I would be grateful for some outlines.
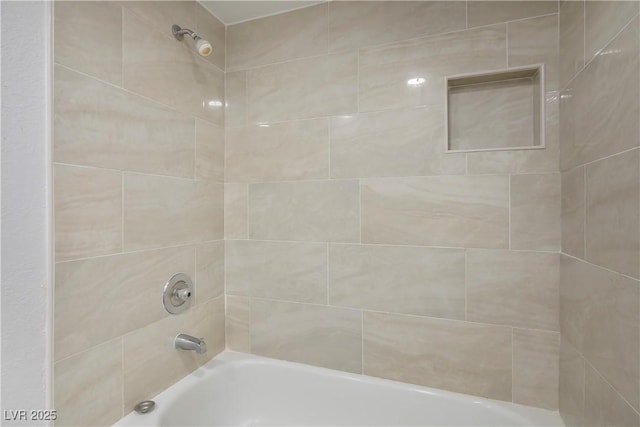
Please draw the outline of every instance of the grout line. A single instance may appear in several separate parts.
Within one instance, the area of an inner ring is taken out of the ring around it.
[[[469,0],[465,1],[465,29],[467,29],[469,28],[468,21],[468,6]]]
[[[222,185],[224,184],[218,180],[208,179],[195,179],[190,177],[186,177],[170,175],[164,175],[153,173],[122,169],[118,169],[107,167],[77,164],[61,162],[53,162],[54,165],[57,165],[98,170],[115,172],[132,175],[147,176],[161,178],[173,179],[183,181],[202,183],[208,183]]]
[[[124,342],[124,335],[120,337],[121,351],[121,397],[122,401],[121,410],[121,415],[123,418],[126,413],[125,410],[125,365]]]
[[[589,261],[561,251],[560,255],[565,256],[579,262],[581,262],[603,270],[610,273],[615,274],[620,276],[631,280],[635,282],[640,282],[640,278],[635,277],[627,275],[611,269]]]
[[[619,390],[611,384],[607,378],[589,361],[587,357],[580,355],[583,357],[585,368],[585,377],[583,381],[585,388],[584,392],[586,397],[586,366],[588,365],[598,376],[602,381],[612,389],[617,396],[619,398],[625,403],[638,415],[638,410],[633,406]]]
[[[464,262],[464,287],[465,297],[464,316],[464,320],[467,321],[468,319],[468,251],[466,248],[464,251],[465,264]]]
[[[514,337],[514,329],[512,326],[511,331],[511,356],[512,360],[511,367],[511,374],[512,379],[511,390],[511,402],[514,402],[514,393],[515,371],[515,367],[514,352],[515,354],[514,346],[515,342]]]
[[[121,172],[121,238],[120,253],[124,252],[125,242],[125,217],[124,219],[125,213],[125,174]]]
[[[599,158],[598,159],[589,161],[559,172],[562,173],[567,173],[575,170],[581,167],[592,165],[603,160],[606,160],[610,158],[640,149],[640,145],[635,147],[629,148],[622,151]]]
[[[505,53],[506,67],[508,70],[509,66],[509,25],[507,22],[505,25]]]
[[[363,215],[362,210],[362,182],[358,180],[358,192],[359,210],[359,214],[358,218],[359,222],[359,236],[358,243],[362,245],[362,219]]]
[[[587,257],[587,210],[588,212],[587,205],[587,166],[583,164],[583,171],[582,175],[583,183],[583,208],[582,206],[583,214],[583,256],[586,261]]]
[[[329,247],[329,243],[327,243],[326,246],[326,278],[325,276],[326,284],[326,302],[327,306],[329,306],[331,300],[330,300],[329,271],[330,266]]]
[[[512,175],[509,175],[508,182],[508,240],[509,238],[508,248],[511,249],[512,247],[512,210],[511,189],[511,185]]]
[[[361,317],[361,374],[364,375],[365,369],[365,365],[364,360],[365,362],[364,353],[364,311],[360,311]]]

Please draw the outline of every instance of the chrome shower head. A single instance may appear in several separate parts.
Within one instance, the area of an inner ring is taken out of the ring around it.
[[[194,31],[179,26],[174,24],[172,27],[172,32],[174,36],[177,40],[182,41],[185,35],[190,36],[195,42],[195,46],[197,51],[200,55],[204,57],[208,56],[212,53],[213,49],[211,43],[197,35]]]

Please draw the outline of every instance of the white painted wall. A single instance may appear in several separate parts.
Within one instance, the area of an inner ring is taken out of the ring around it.
[[[45,1],[2,1],[0,6],[1,20],[1,142],[1,238],[0,266],[1,282],[0,294],[1,326],[1,410],[18,409],[50,409],[51,393],[51,336],[52,332],[51,227],[50,131],[51,95],[51,4]],[[16,423],[4,421],[7,425]],[[38,423],[19,423],[25,425]]]

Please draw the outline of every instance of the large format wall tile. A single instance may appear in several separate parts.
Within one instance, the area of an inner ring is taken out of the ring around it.
[[[165,34],[159,32],[133,15],[125,9],[124,20],[123,81],[126,88],[161,102],[183,112],[191,114],[219,125],[224,124],[224,72],[213,65],[174,39],[169,31]]]
[[[137,15],[138,19],[143,20],[160,32],[171,35],[171,28],[173,24],[177,24],[184,28],[195,29],[196,25],[195,12],[195,2],[190,0],[152,1],[146,1],[122,1],[121,4],[126,8]]]
[[[608,158],[586,166],[586,247],[586,260],[640,279],[640,148],[632,151]]]
[[[390,111],[331,117],[331,178],[353,178],[387,176],[453,175],[465,173],[465,154],[445,154],[444,113],[442,105],[426,108],[395,110]]]
[[[508,49],[508,67],[524,66],[533,64],[544,63],[545,92],[559,90],[558,61],[558,15],[555,14],[509,23],[507,27]]]
[[[566,172],[562,173],[562,182],[561,186],[562,204],[561,222],[562,238],[562,252],[580,258],[584,258],[585,214],[585,167],[579,167]]]
[[[473,152],[466,153],[467,159],[467,174],[536,173],[545,173],[557,172],[559,168],[560,143],[559,138],[559,92],[551,92],[546,94],[545,115],[545,148],[532,150],[516,150]]]
[[[558,303],[559,255],[554,253],[520,252],[485,250],[467,250],[467,319],[472,321],[503,324],[518,327],[558,331]]]
[[[560,307],[562,336],[580,351],[591,364],[630,402],[637,408],[639,404],[640,371],[640,286],[639,282],[579,260],[563,256],[561,267]]]
[[[200,304],[218,296],[224,295],[225,287],[225,249],[224,240],[202,244],[196,246],[196,266],[195,277],[192,277],[195,285],[195,291],[196,302]]]
[[[513,344],[513,402],[557,411],[558,405],[559,343],[559,333],[521,329],[514,329]]]
[[[412,244],[433,246],[508,248],[509,208],[508,176],[448,176],[444,177],[386,179],[370,179],[362,182],[362,241],[367,243]]]
[[[411,40],[383,46],[359,49],[359,111],[377,111],[383,109],[424,105],[443,104],[445,97],[444,76],[506,67],[506,25],[498,25]],[[411,78],[424,78],[425,82],[420,85],[408,85],[407,80]]]
[[[224,239],[248,239],[248,184],[224,184]]]
[[[328,4],[322,4],[287,13],[227,26],[227,53],[228,69],[233,70],[257,66],[327,53],[328,37]]]
[[[511,401],[512,387],[512,328],[455,321],[440,320],[409,316],[375,313],[364,313],[363,335],[364,355],[364,374],[497,399]]]
[[[250,320],[250,298],[231,295],[226,295],[226,303],[225,307],[226,311],[225,319],[226,329],[226,345],[230,350],[251,353]]]
[[[223,185],[208,181],[195,181],[146,175],[126,174],[124,180],[124,245],[125,251],[223,239]]]
[[[584,43],[585,26],[584,17],[584,1],[566,1],[560,6],[559,21],[559,59],[560,89],[563,89],[568,82],[584,67]]]
[[[576,350],[566,340],[563,335],[560,345],[559,372],[559,411],[565,424],[569,427],[583,426],[584,400],[584,360]]]
[[[358,64],[356,52],[327,55],[259,68],[247,71],[248,91],[248,121],[252,124],[275,121],[281,121],[353,113],[357,108],[357,80]]]
[[[55,62],[117,85],[121,84],[122,80],[122,9],[119,3],[104,1],[87,1],[82,2],[60,1],[54,3],[55,26],[54,44]]]
[[[55,66],[54,100],[55,117],[54,126],[54,160],[57,162],[186,177],[193,177],[194,161],[194,120],[187,116],[170,110],[151,101],[59,66]]]
[[[577,76],[563,95],[561,102],[562,119],[561,124],[561,171],[589,162],[638,146],[640,131],[639,125],[640,105],[639,89],[640,61],[639,48],[640,42],[638,20],[630,24]]]
[[[470,1],[467,2],[468,26],[471,27],[515,20],[519,20],[524,18],[556,13],[559,4],[555,1]]]
[[[329,303],[333,305],[390,312],[460,319],[465,319],[465,255],[463,250],[384,246],[330,244],[329,249]]]
[[[225,72],[225,128],[243,126],[247,125],[247,114],[248,109],[247,100],[247,83],[245,70],[236,72]]]
[[[251,348],[254,353],[270,357],[357,373],[362,373],[362,344],[361,313],[355,310],[295,303],[258,300],[253,300],[251,304]]]
[[[166,315],[160,303],[160,291],[164,283],[175,273],[184,272],[193,278],[195,271],[194,251],[192,247],[168,249],[116,255],[56,264],[55,321],[55,359],[59,360],[135,329],[142,327],[160,319]]]
[[[404,1],[344,1],[344,2],[329,2],[329,48],[331,52],[354,49],[359,47],[375,45],[412,38],[423,35],[443,33],[464,29],[466,24],[466,4],[462,1],[430,1],[426,2]]]
[[[115,171],[56,164],[54,168],[55,184],[54,190],[55,194],[54,210],[55,214],[55,261],[61,261],[119,252],[122,248],[122,176],[120,172]]]
[[[560,174],[535,174],[515,175],[511,177],[510,197],[511,205],[511,249],[518,249],[548,251],[559,251],[561,235],[561,189]]]
[[[225,170],[227,182],[251,182],[280,181],[302,179],[317,179],[328,178],[329,170],[329,139],[328,119],[315,119],[267,125],[250,125],[246,127],[227,128],[226,133]]]
[[[196,119],[196,139],[195,152],[196,156],[195,163],[195,179],[203,179],[214,180],[221,183],[224,182],[224,164],[225,142],[224,128],[219,126],[213,125],[201,120]]]
[[[330,181],[315,181],[257,184],[250,186],[249,199],[250,238],[268,240],[295,240],[345,242],[358,242],[360,235],[359,183],[355,180],[341,181],[334,180]]]
[[[616,34],[639,12],[639,3],[636,1],[594,1],[590,0],[585,2],[585,47],[586,61],[589,61],[616,36]]]
[[[634,427],[640,425],[640,415],[629,406],[624,400],[599,374],[599,373],[588,364],[585,364],[585,380],[584,425],[589,426],[601,426]]]
[[[85,352],[63,360],[54,365],[54,403],[57,413],[56,425],[67,426],[111,425],[123,416],[122,384],[122,339],[117,339],[104,343]]]
[[[123,339],[124,385],[124,405],[125,413],[129,413],[138,402],[150,399],[224,350],[225,342],[224,297],[220,296],[190,309],[184,315],[168,317],[153,324],[125,335]],[[174,337],[180,333],[186,333],[206,340],[207,352],[201,355],[191,351],[176,350],[173,345]]]
[[[312,243],[297,243],[246,241],[227,241],[226,260],[226,289],[228,294],[323,304],[327,303],[327,251],[326,244]]]

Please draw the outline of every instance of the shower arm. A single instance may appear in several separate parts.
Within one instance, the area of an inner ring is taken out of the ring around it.
[[[175,38],[181,41],[183,40],[184,35],[188,35],[189,36],[194,40],[196,40],[200,38],[194,31],[188,29],[184,29],[177,25],[173,25],[172,27],[172,31]]]

